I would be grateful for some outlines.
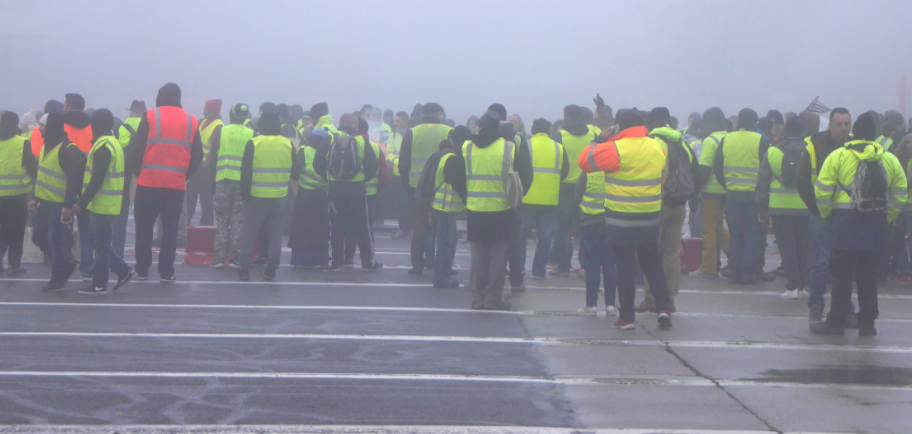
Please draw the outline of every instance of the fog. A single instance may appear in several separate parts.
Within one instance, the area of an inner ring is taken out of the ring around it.
[[[562,106],[573,103],[590,106],[597,91],[613,109],[634,106],[644,109],[666,105],[679,119],[717,104],[730,116],[746,106],[764,114],[767,110],[802,111],[818,94],[828,107],[846,106],[856,115],[867,109],[882,111],[899,107],[899,76],[909,72],[912,49],[908,36],[912,1],[605,1],[390,0],[385,2],[359,1],[52,1],[29,2],[1,0],[0,5],[0,109],[42,109],[45,101],[72,91],[84,95],[90,108],[106,107],[124,118],[131,99],[143,99],[152,106],[159,86],[172,80],[182,86],[184,106],[201,115],[203,101],[220,97],[226,106],[241,101],[255,106],[266,101],[302,104],[305,110],[318,101],[327,101],[333,114],[356,110],[366,103],[408,113],[416,102],[438,101],[458,123],[481,113],[491,102],[500,102],[531,124],[532,117],[560,118]]]

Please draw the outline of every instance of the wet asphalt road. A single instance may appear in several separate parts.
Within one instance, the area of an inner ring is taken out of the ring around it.
[[[807,332],[806,301],[781,300],[782,281],[752,286],[731,286],[724,280],[683,278],[673,330],[659,331],[653,315],[640,316],[635,331],[618,331],[609,327],[614,318],[578,316],[571,313],[583,304],[582,280],[575,276],[528,282],[528,292],[511,296],[513,312],[479,312],[468,310],[471,296],[462,290],[432,289],[430,275],[407,276],[408,243],[377,232],[378,259],[391,267],[369,275],[356,269],[337,274],[281,268],[277,283],[236,283],[233,271],[210,271],[207,267],[178,266],[178,284],[137,282],[116,293],[98,297],[77,294],[80,282],[72,281],[66,293],[46,294],[39,291],[50,271],[43,265],[30,265],[27,278],[0,281],[0,432],[74,432],[161,432],[185,424],[184,432],[541,432],[581,429],[586,432],[661,432],[674,429],[707,432],[909,433],[912,421],[912,287],[891,285],[881,288],[879,337],[864,339],[850,329],[845,337],[819,337]],[[468,266],[468,247],[461,241],[456,265]],[[770,246],[767,269],[777,266],[776,247]],[[468,270],[460,270],[459,281],[466,282]]]

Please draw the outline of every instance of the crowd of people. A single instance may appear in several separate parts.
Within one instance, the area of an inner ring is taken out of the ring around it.
[[[570,276],[575,239],[579,240],[578,258],[586,283],[585,304],[577,313],[595,316],[601,287],[607,316],[617,315],[615,328],[634,329],[636,313],[655,312],[660,329],[670,328],[681,274],[681,243],[688,214],[690,237],[703,238],[700,266],[691,277],[729,279],[732,284],[750,285],[784,276],[786,299],[808,298],[810,331],[821,334],[844,334],[845,328],[858,328],[860,336],[876,335],[878,282],[912,283],[906,239],[907,170],[912,156],[912,137],[901,114],[866,112],[854,120],[844,107],[829,111],[827,128],[821,132],[821,114],[768,112],[764,118],[748,107],[728,119],[719,107],[692,113],[681,126],[666,108],[613,110],[597,95],[594,111],[583,105],[566,105],[561,120],[536,119],[527,133],[521,118],[497,102],[458,127],[438,103],[417,104],[411,114],[365,106],[334,121],[325,102],[304,111],[300,105],[263,103],[256,114],[245,102],[230,106],[224,124],[221,99],[208,100],[199,119],[181,107],[181,88],[170,82],[160,89],[153,109],[136,99],[122,122],[109,109],[87,110],[83,96],[68,93],[63,103],[50,99],[42,112],[0,115],[0,247],[8,259],[8,275],[21,275],[24,234],[31,213],[32,240],[51,261],[51,278],[43,291],[61,291],[77,268],[87,285],[79,293],[107,294],[110,272],[117,276],[112,292],[134,280],[149,280],[154,244],[160,245],[157,267],[161,283],[174,283],[176,249],[186,241],[187,227],[200,204],[202,225],[216,225],[213,269],[234,268],[245,282],[256,265],[263,280],[275,280],[285,234],[291,251],[291,266],[335,272],[353,266],[357,248],[362,272],[383,268],[373,255],[379,193],[387,189],[403,204],[396,238],[411,238],[411,275],[432,271],[434,288],[459,288],[453,264],[457,243],[457,218],[464,215],[471,254],[470,276],[465,288],[474,294],[471,309],[510,310],[503,293],[525,291],[527,244],[535,236],[531,275],[535,280]],[[134,266],[123,262],[127,219],[132,205],[136,230]],[[770,228],[781,253],[781,268],[772,274],[763,270]],[[831,309],[824,319],[824,297],[829,279],[833,284]],[[645,277],[645,299],[635,304],[637,279]],[[851,300],[853,284],[858,288],[858,312]],[[79,261],[71,252],[78,243]]]

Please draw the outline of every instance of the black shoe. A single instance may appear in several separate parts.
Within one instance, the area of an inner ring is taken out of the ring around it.
[[[148,279],[148,270],[144,273],[139,271],[135,271],[135,269],[134,268],[135,274],[133,280],[140,281],[147,281]]]
[[[845,319],[844,327],[848,329],[859,329],[859,326],[857,314],[853,313],[850,313]]]
[[[815,334],[828,335],[838,335],[840,336],[845,334],[844,327],[840,326],[839,327],[830,325],[826,322],[821,322],[810,325],[810,331]]]
[[[115,291],[130,283],[135,276],[134,270],[130,269],[128,273],[123,276],[119,276],[118,282],[113,286],[112,291]]]
[[[245,282],[250,280],[250,275],[249,270],[245,268],[242,268],[238,270],[238,277],[240,281],[244,281]]]
[[[77,291],[81,294],[94,295],[102,295],[107,294],[107,288],[103,286],[98,288],[94,283],[90,283],[89,285]]]
[[[27,271],[24,267],[18,266],[20,267],[10,268],[7,270],[7,274],[11,276],[19,276],[23,275],[27,273]]]
[[[665,330],[672,328],[672,324],[670,314],[669,312],[664,312],[664,311],[658,314],[658,318],[659,328]]]
[[[423,273],[423,269],[421,268],[412,268],[408,270],[408,274],[413,275],[422,275]]]
[[[371,265],[367,266],[366,267],[362,265],[361,271],[364,272],[370,272],[378,270],[382,268],[383,268],[383,264],[378,262],[379,261],[374,260]]]
[[[549,275],[553,276],[562,277],[569,277],[569,271],[563,271],[555,269],[549,272]]]
[[[323,271],[330,272],[339,272],[343,271],[341,266],[334,265],[330,265],[328,266],[323,266],[321,267]]]
[[[165,278],[167,277],[161,277],[160,279],[160,283],[163,284],[169,284],[177,282],[176,276],[172,275],[172,276]]]
[[[78,267],[79,262],[77,261],[73,261],[68,265],[60,279],[63,283],[67,282]]]
[[[870,337],[877,336],[877,331],[875,327],[873,326],[869,326],[871,327],[859,327],[859,336],[862,337]]]
[[[445,289],[451,289],[458,288],[460,285],[458,281],[452,279],[450,280],[440,284],[435,283],[433,286],[434,288]]]
[[[53,278],[46,286],[42,287],[42,292],[58,292],[64,290],[66,281],[54,280]]]
[[[354,263],[353,259],[347,259],[343,261],[341,265],[344,268],[352,268],[354,267]]]
[[[259,275],[265,280],[270,282],[275,280],[276,275],[276,271],[274,270],[270,270],[266,269],[268,270],[263,270],[259,272]]]
[[[776,276],[775,274],[763,272],[757,275],[757,279],[761,281],[767,282],[771,282],[776,280]]]

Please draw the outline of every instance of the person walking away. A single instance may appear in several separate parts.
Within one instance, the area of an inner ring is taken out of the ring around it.
[[[804,140],[805,125],[799,117],[792,117],[786,123],[783,136],[777,145],[769,147],[767,154],[761,163],[755,198],[759,214],[758,219],[762,222],[767,222],[772,215],[772,226],[777,240],[783,268],[786,274],[786,289],[781,298],[798,299],[807,294],[812,259],[811,246],[810,213],[799,195],[795,185],[798,163],[807,144]]]
[[[119,257],[124,258],[126,239],[126,233],[129,213],[132,202],[131,198],[134,197],[135,187],[135,175],[127,168],[124,180],[124,188],[122,198],[122,209],[120,215],[115,219],[113,231],[113,239],[112,244],[115,252]],[[143,114],[146,110],[145,102],[141,100],[133,100],[129,111],[130,115],[117,129],[117,137],[120,145],[124,152],[125,160],[129,161],[131,157],[127,156],[130,152],[129,146],[133,136],[136,132]]]
[[[710,133],[703,139],[699,162],[702,184],[705,188],[701,194],[702,227],[703,237],[702,244],[701,267],[696,271],[689,274],[693,277],[716,277],[720,274],[719,254],[720,250],[728,256],[730,252],[729,248],[730,236],[723,224],[726,208],[726,192],[713,174],[713,168],[718,146],[728,132],[728,123],[721,109],[716,106],[705,111],[703,115],[704,131]]]
[[[210,185],[214,185],[213,208],[216,224],[213,263],[209,266],[214,269],[224,269],[226,265],[230,268],[239,268],[239,263],[244,210],[244,202],[241,192],[241,167],[247,144],[253,137],[253,130],[243,125],[249,112],[249,105],[242,103],[233,105],[229,112],[229,125],[214,130],[210,139],[211,144],[210,153],[212,157],[208,158],[208,172],[211,176]]]
[[[31,189],[31,181],[37,177],[38,162],[31,150],[31,142],[20,135],[18,114],[12,112],[4,112],[0,118],[0,239],[6,244],[8,253],[8,267],[7,274],[11,276],[19,276],[27,272],[21,265],[24,237],[28,211],[28,194]]]
[[[239,280],[247,282],[250,278],[249,270],[255,242],[261,227],[265,227],[269,237],[268,261],[265,269],[259,273],[265,281],[274,281],[280,260],[285,210],[284,203],[293,173],[294,149],[289,139],[281,136],[281,123],[279,117],[274,113],[269,112],[262,115],[258,125],[261,135],[246,142],[240,172],[241,195],[244,203],[244,210],[241,249],[239,261],[240,267],[238,271]]]
[[[448,138],[453,128],[443,124],[444,116],[444,110],[439,104],[431,102],[421,107],[422,123],[410,129],[404,133],[400,149],[399,160],[400,179],[409,199],[413,234],[411,244],[411,268],[408,273],[414,275],[422,275],[425,267],[432,268],[434,263],[434,235],[430,228],[430,207],[414,199],[414,189],[428,158],[437,151],[440,143]]]
[[[81,192],[84,158],[78,147],[69,141],[64,130],[62,113],[48,113],[47,125],[43,135],[43,146],[39,154],[39,164],[35,186],[35,198],[28,206],[35,211],[34,216],[32,240],[41,250],[50,254],[51,260],[51,279],[42,291],[56,291],[63,290],[67,281],[79,265],[68,246],[72,239],[69,225],[63,223],[61,219],[62,208],[72,208]]]
[[[519,243],[520,249],[521,269],[525,270],[526,248],[530,233],[534,228],[539,236],[532,264],[533,279],[540,280],[545,279],[546,268],[550,253],[552,237],[557,223],[557,214],[561,183],[568,176],[570,169],[569,159],[564,146],[549,137],[552,123],[544,119],[538,119],[533,122],[531,130],[530,148],[533,180],[529,189],[523,198],[523,205],[520,210],[522,236]]]
[[[879,278],[881,282],[891,282],[903,284],[912,284],[912,277],[909,272],[909,259],[906,241],[907,223],[905,213],[900,213],[895,220],[891,223],[890,234],[884,242],[884,252],[881,257],[881,267]],[[885,151],[895,154],[904,168],[907,164],[908,158],[902,150],[900,145],[905,132],[905,121],[902,115],[891,109],[884,116],[883,134],[878,139],[885,141],[889,145],[884,147]]]
[[[136,279],[148,280],[148,271],[152,263],[152,232],[156,220],[160,215],[163,234],[158,264],[161,283],[171,283],[176,281],[173,264],[175,259],[179,222],[183,205],[187,179],[191,179],[203,161],[203,149],[197,119],[181,108],[181,90],[175,83],[168,83],[159,90],[156,100],[156,108],[148,111],[144,114],[131,145],[133,160],[131,170],[138,175],[134,214],[136,226]]]
[[[815,185],[824,162],[832,152],[843,147],[850,135],[852,123],[851,116],[847,109],[839,107],[831,111],[829,117],[829,128],[806,139],[807,145],[798,164],[796,175],[796,189],[811,214],[811,231],[813,254],[813,263],[809,276],[810,294],[808,299],[809,317],[809,326],[823,321],[823,314],[825,307],[825,298],[832,254],[831,230],[820,217],[821,215],[816,202]],[[850,312],[846,323],[850,328],[857,326],[857,318],[854,314],[854,305],[850,305]]]
[[[431,209],[436,236],[436,247],[434,277],[434,288],[459,288],[459,282],[452,277],[455,273],[452,268],[457,245],[457,235],[456,218],[459,213],[465,210],[465,201],[457,193],[453,185],[458,184],[465,185],[464,163],[461,164],[462,145],[472,136],[467,127],[459,126],[454,129],[451,139],[444,140],[439,146],[440,150],[429,158],[428,164],[436,164],[434,180],[435,189]]]
[[[671,125],[671,117],[667,108],[657,107],[650,111],[646,127],[650,129],[649,137],[657,139],[666,153],[668,170],[663,187],[663,196],[660,215],[659,240],[663,261],[663,266],[669,294],[669,309],[672,313],[676,312],[675,299],[679,292],[679,285],[681,265],[680,255],[684,221],[686,216],[686,205],[690,199],[696,196],[701,189],[698,160],[693,151],[682,139],[682,134]],[[647,281],[644,300],[636,308],[637,312],[655,312],[655,301],[650,287]]]
[[[555,276],[568,277],[573,253],[572,234],[574,233],[578,216],[578,208],[575,201],[576,184],[582,172],[576,163],[570,165],[567,177],[561,181],[557,214],[557,226],[554,233],[554,248],[556,252],[557,266],[550,274]],[[559,138],[555,137],[563,146],[569,161],[576,162],[585,148],[594,141],[596,136],[593,130],[589,128],[585,121],[582,109],[577,105],[569,105],[563,108],[564,120],[564,125]]]
[[[580,219],[580,246],[582,265],[585,274],[586,288],[586,304],[576,312],[588,316],[593,316],[597,314],[597,308],[599,285],[602,284],[604,289],[605,309],[606,317],[617,314],[616,302],[617,286],[617,269],[608,238],[605,216],[605,202],[608,198],[605,181],[605,173],[598,171],[579,177],[576,190],[576,198],[579,202],[581,212]]]
[[[113,251],[112,242],[114,221],[121,213],[124,184],[125,165],[123,151],[117,138],[113,136],[113,115],[108,109],[99,109],[92,114],[92,129],[95,136],[93,146],[87,158],[83,181],[83,190],[79,199],[72,208],[62,208],[62,221],[71,221],[73,214],[89,213],[93,226],[95,257],[95,266],[93,272],[93,280],[85,287],[79,290],[80,294],[96,295],[106,294],[110,271],[114,272],[118,279],[111,291],[116,291],[131,281],[136,273]]]
[[[292,265],[296,268],[327,268],[329,263],[330,221],[329,213],[328,182],[324,177],[317,173],[314,164],[318,153],[325,153],[332,144],[333,134],[325,128],[314,128],[303,140],[296,153],[295,162],[297,168],[292,172],[298,175],[298,187],[291,227],[291,233],[288,246],[292,249]]]
[[[346,232],[350,227],[354,232],[355,240],[360,253],[362,271],[376,271],[384,265],[374,260],[373,245],[371,241],[366,196],[366,182],[377,175],[378,167],[378,157],[371,146],[367,146],[362,137],[357,135],[354,126],[358,120],[354,115],[346,114],[340,118],[340,128],[333,135],[333,143],[327,148],[319,149],[315,157],[314,168],[318,175],[328,180],[328,193],[331,210],[331,232],[332,262],[326,271],[341,271],[345,259],[344,238]]]
[[[699,170],[699,160],[702,152],[703,122],[701,114],[694,112],[688,119],[688,127],[683,136],[682,141],[689,146],[696,160]],[[695,238],[703,238],[702,225],[702,208],[700,195],[701,191],[698,189],[696,193],[688,202],[689,213],[688,216],[688,228],[690,232],[690,237]],[[703,181],[702,174],[699,178],[694,179]],[[696,114],[696,118],[692,117]]]
[[[409,129],[409,114],[403,111],[399,111],[395,116],[392,131],[386,145],[386,157],[393,175],[398,178],[401,176],[399,169],[399,155],[403,136]],[[411,237],[411,215],[408,208],[409,203],[403,184],[393,182],[388,188],[393,189],[391,196],[395,198],[396,204],[398,225],[398,229],[391,237],[395,239],[403,239]]]
[[[866,113],[858,117],[853,128],[853,140],[846,142],[843,148],[833,151],[823,164],[814,190],[821,216],[832,228],[833,255],[832,262],[835,280],[833,288],[831,311],[824,322],[810,325],[810,330],[816,334],[842,335],[850,308],[852,285],[856,285],[859,305],[858,316],[859,336],[876,336],[875,321],[878,315],[877,292],[878,288],[877,267],[882,249],[881,241],[888,235],[889,224],[901,211],[908,198],[907,181],[898,159],[876,142],[876,122],[870,115]]]
[[[385,188],[389,179],[389,173],[387,169],[385,154],[377,142],[370,140],[369,132],[370,128],[368,122],[364,119],[358,119],[358,132],[365,142],[369,144],[378,158],[378,171],[376,176],[366,183],[368,210],[368,216],[371,223],[370,228],[372,243],[374,238],[373,225],[375,219],[377,204],[377,193]],[[375,114],[377,109],[374,109]]]
[[[84,155],[87,156],[92,147],[93,134],[91,128],[91,117],[84,112],[85,106],[85,99],[79,94],[71,93],[65,95],[64,108],[64,128],[70,141],[76,144]],[[79,269],[85,283],[93,280],[94,260],[94,248],[92,244],[94,237],[92,233],[92,224],[89,213],[76,215],[76,221],[78,228],[80,248],[80,258]]]
[[[754,196],[759,172],[760,160],[766,156],[770,144],[755,130],[759,118],[755,111],[746,108],[739,111],[738,122],[739,130],[726,135],[717,147],[713,170],[717,181],[727,191],[726,202],[726,211],[728,226],[731,232],[731,252],[729,263],[732,282],[738,284],[753,284],[757,283],[756,268],[756,254],[760,228]]]
[[[667,329],[672,327],[667,285],[659,252],[659,228],[661,221],[661,207],[663,175],[666,168],[666,157],[659,140],[648,137],[644,120],[636,109],[619,110],[616,117],[621,132],[602,143],[590,146],[578,157],[577,164],[585,173],[603,172],[606,186],[605,215],[607,234],[618,271],[619,318],[614,324],[615,328],[630,330],[635,329],[635,275],[637,262],[641,268],[653,294],[660,328]]]
[[[205,163],[211,152],[213,135],[224,126],[220,114],[222,102],[219,98],[206,101],[204,108],[204,120],[200,123],[199,132],[203,148],[203,154],[204,162],[198,170],[198,175],[188,180],[187,191],[187,225],[191,223],[195,214],[198,202],[201,209],[200,226],[212,226],[214,222],[213,195],[214,191],[209,166],[211,165]]]

